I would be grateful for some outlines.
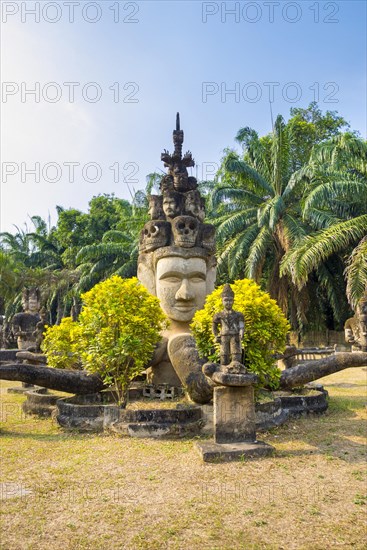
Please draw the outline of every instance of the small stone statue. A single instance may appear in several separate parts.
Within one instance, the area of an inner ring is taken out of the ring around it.
[[[43,340],[43,337],[45,329],[47,325],[47,316],[48,318],[47,310],[43,307],[40,312],[40,320],[37,324],[35,329],[33,333],[33,336],[35,340],[35,346],[34,344],[35,352],[36,353],[40,353],[41,351],[41,344]]]
[[[247,372],[241,361],[242,355],[242,347],[241,342],[243,338],[245,325],[243,313],[233,311],[234,293],[229,284],[225,284],[222,294],[222,299],[224,310],[214,315],[212,328],[216,341],[220,343],[220,359],[221,367],[225,367],[225,372],[238,373]]]
[[[38,288],[32,288],[23,290],[22,304],[24,312],[15,314],[11,322],[11,329],[14,336],[17,340],[18,349],[23,350],[27,350],[35,345],[35,338],[33,334],[40,319],[39,311],[40,307],[40,293]]]
[[[367,351],[367,290],[357,306],[355,315],[347,320],[344,325],[345,337],[346,342],[352,345],[352,351]]]

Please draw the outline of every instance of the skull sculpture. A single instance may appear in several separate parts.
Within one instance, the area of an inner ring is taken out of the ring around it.
[[[165,221],[155,221],[155,220],[146,223],[140,234],[140,245],[139,247],[141,252],[150,252],[157,249],[157,248],[166,246],[169,244],[170,234],[170,223]]]
[[[190,216],[179,216],[173,220],[172,224],[172,228],[174,240],[174,244],[181,247],[186,248],[190,248],[195,246],[197,238],[199,226],[198,220]]]

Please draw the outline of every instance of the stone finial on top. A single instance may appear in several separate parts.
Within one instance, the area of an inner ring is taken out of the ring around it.
[[[169,189],[172,184],[175,190],[183,193],[197,188],[197,183],[196,178],[188,176],[187,167],[195,167],[195,162],[190,151],[187,151],[183,157],[182,154],[182,146],[184,139],[184,133],[180,126],[180,117],[178,112],[176,118],[176,128],[173,132],[174,151],[172,155],[166,149],[161,155],[161,159],[168,170],[168,175],[163,180],[164,187]],[[161,191],[165,191],[163,187]]]
[[[201,249],[201,253],[211,263],[215,253],[215,226],[204,223],[205,217],[205,199],[201,197],[196,178],[188,175],[187,168],[196,166],[190,150],[182,156],[182,146],[185,133],[181,130],[179,113],[176,114],[176,128],[173,132],[174,151],[171,155],[167,149],[161,155],[161,159],[169,171],[161,179],[160,187],[161,195],[149,195],[149,213],[151,221],[146,224],[140,234],[139,253],[145,256],[163,247],[173,247],[176,257],[179,252],[188,248]]]

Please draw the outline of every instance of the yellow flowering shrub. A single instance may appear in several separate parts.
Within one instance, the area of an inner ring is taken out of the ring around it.
[[[126,399],[129,382],[144,370],[154,351],[155,346],[161,337],[160,333],[165,326],[167,321],[157,298],[149,294],[136,278],[124,279],[118,276],[114,276],[96,285],[89,291],[82,295],[83,307],[78,322],[81,329],[80,350],[83,367],[89,372],[98,374],[106,384],[114,384],[119,396],[119,402],[123,404]]]
[[[114,385],[121,404],[125,404],[129,382],[143,371],[152,355],[161,333],[168,323],[157,298],[149,294],[136,278],[124,279],[118,276],[114,276],[98,284],[89,291],[82,295],[83,307],[77,323],[68,318],[63,319],[61,325],[48,328],[43,344],[43,349],[47,356],[50,366],[62,368],[74,368],[79,360],[85,370],[99,375],[106,385]]]
[[[279,384],[280,371],[275,364],[273,354],[283,352],[286,344],[286,335],[291,327],[276,302],[253,281],[249,279],[244,279],[236,281],[230,285],[235,294],[233,309],[244,314],[245,322],[245,331],[242,343],[245,357],[245,366],[252,372],[256,373],[259,377],[259,387],[267,386],[275,390]],[[221,296],[223,289],[224,284],[213,291],[207,298],[203,309],[195,313],[191,327],[201,357],[207,357],[210,361],[219,362],[219,344],[215,342],[212,330],[212,322],[214,314],[223,310]]]
[[[79,342],[81,331],[79,325],[70,318],[72,317],[62,318],[60,325],[51,326],[47,327],[41,347],[42,351],[46,354],[48,365],[55,368],[74,369],[80,368],[81,364],[81,358],[79,352],[80,347]]]

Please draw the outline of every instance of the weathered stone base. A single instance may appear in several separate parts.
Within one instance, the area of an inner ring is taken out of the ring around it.
[[[12,362],[16,360],[16,356],[19,351],[18,347],[13,349],[0,349],[0,362]]]
[[[211,441],[207,442],[195,442],[195,448],[199,453],[204,462],[226,462],[237,461],[268,456],[274,452],[274,447],[261,441],[253,442],[234,443],[218,444]]]
[[[173,439],[187,437],[193,437],[199,434],[202,427],[202,420],[197,420],[199,421],[187,422],[179,424],[167,423],[155,423],[151,422],[131,423],[117,422],[109,426],[108,430],[121,436],[127,436],[139,438]]]
[[[53,394],[45,388],[35,388],[25,393],[27,399],[22,405],[22,409],[25,414],[41,416],[42,417],[52,416],[53,413],[56,409],[56,402],[61,398],[60,395]]]

